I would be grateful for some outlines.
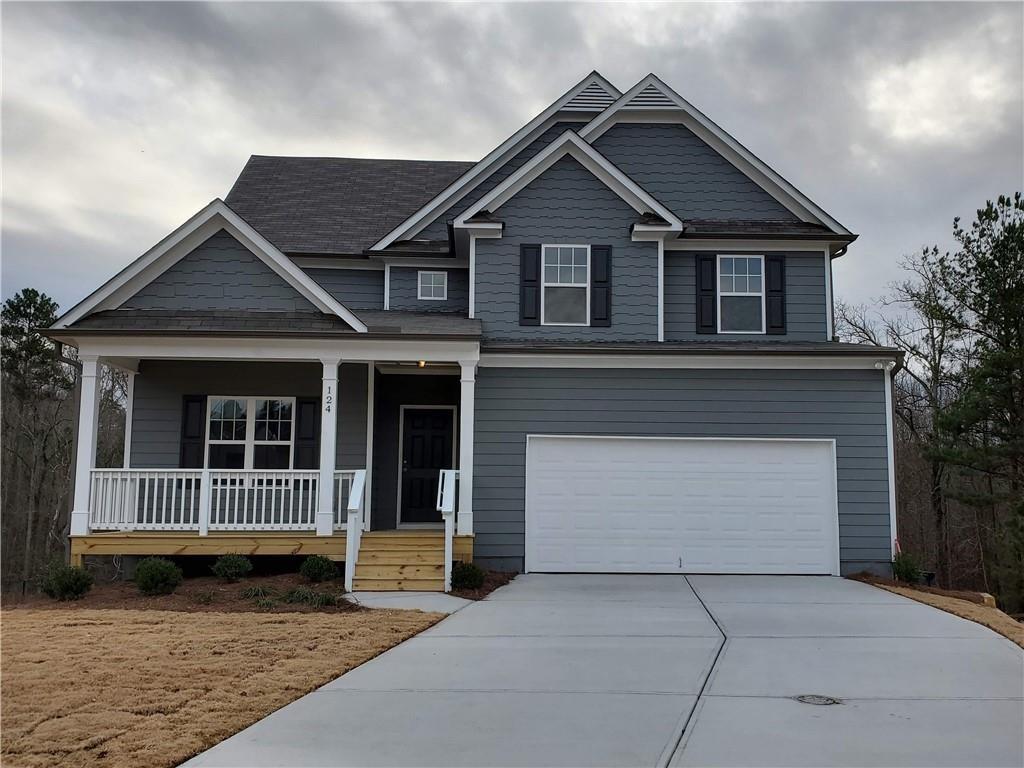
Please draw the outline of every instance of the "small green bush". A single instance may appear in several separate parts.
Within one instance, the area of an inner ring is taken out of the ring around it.
[[[485,580],[485,571],[476,564],[461,562],[454,563],[452,570],[452,588],[457,590],[462,589],[474,590],[482,587]]]
[[[136,568],[135,581],[141,593],[145,595],[155,595],[172,594],[181,582],[183,577],[182,570],[176,565],[167,559],[158,557],[147,557],[139,562]]]
[[[211,569],[216,576],[228,582],[235,582],[251,573],[253,567],[251,562],[247,557],[237,554],[227,554],[218,558]]]
[[[334,594],[317,591],[305,586],[300,586],[292,589],[284,595],[283,601],[287,603],[308,605],[314,608],[320,608],[338,605],[338,599]]]
[[[93,583],[93,576],[82,568],[68,565],[55,560],[46,570],[41,585],[42,590],[47,596],[60,601],[79,600],[90,590]]]
[[[337,565],[328,558],[321,555],[312,555],[305,558],[300,567],[300,574],[309,581],[316,583],[330,580],[336,577],[338,573]]]
[[[908,553],[899,553],[894,558],[892,563],[893,573],[895,579],[906,583],[913,584],[921,582],[923,577],[923,570],[917,559],[912,555]]]
[[[254,585],[245,588],[241,593],[242,599],[253,600],[264,600],[271,599],[275,596],[273,590],[263,585]]]
[[[266,612],[271,610],[274,608],[275,604],[273,600],[268,598],[260,598],[255,600],[255,606],[258,610]]]

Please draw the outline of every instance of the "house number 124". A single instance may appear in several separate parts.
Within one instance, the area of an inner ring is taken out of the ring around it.
[[[331,385],[328,385],[324,400],[324,408],[325,412],[329,413],[332,411],[333,399],[333,389]]]

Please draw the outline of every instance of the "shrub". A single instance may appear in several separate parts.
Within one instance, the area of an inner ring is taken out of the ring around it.
[[[894,578],[899,581],[912,584],[919,583],[923,577],[923,571],[918,561],[913,555],[906,553],[899,553],[894,557],[892,565]]]
[[[75,600],[81,599],[89,590],[93,583],[93,576],[82,568],[68,565],[55,560],[47,569],[44,575],[41,586],[44,593],[51,598],[62,601]]]
[[[227,554],[218,558],[211,569],[216,576],[228,582],[235,582],[249,574],[253,567],[251,562],[247,557],[237,554]]]
[[[463,589],[474,590],[482,587],[485,580],[485,573],[483,569],[476,564],[463,562],[460,561],[453,564],[451,581],[453,589]]]
[[[136,568],[135,581],[141,593],[145,595],[151,595],[172,594],[183,579],[182,569],[167,559],[158,557],[147,557],[139,562]]]
[[[337,605],[339,599],[333,594],[317,591],[305,586],[298,586],[286,593],[282,600],[287,603],[308,605],[314,608],[320,608]]]
[[[300,574],[309,581],[314,583],[326,581],[335,578],[338,572],[336,564],[328,558],[321,555],[312,555],[305,558],[300,567]]]
[[[274,591],[263,585],[254,585],[245,588],[242,592],[242,598],[250,600],[266,600],[274,597]]]
[[[211,590],[204,590],[195,593],[193,597],[196,603],[203,605],[208,605],[213,603],[215,599],[215,593]]]
[[[260,598],[255,600],[255,607],[259,610],[264,612],[269,611],[273,609],[275,604],[273,600],[268,598]]]

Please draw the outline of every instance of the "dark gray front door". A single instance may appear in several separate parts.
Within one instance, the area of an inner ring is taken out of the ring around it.
[[[443,521],[436,507],[436,495],[440,470],[453,468],[454,413],[452,409],[405,408],[403,411],[400,520],[400,524],[439,523]]]

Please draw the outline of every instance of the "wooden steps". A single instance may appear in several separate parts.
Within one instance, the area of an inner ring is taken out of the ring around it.
[[[353,589],[357,591],[444,591],[444,535],[442,531],[427,530],[421,531],[404,531],[373,531],[365,533],[361,538],[359,555],[355,571]]]

